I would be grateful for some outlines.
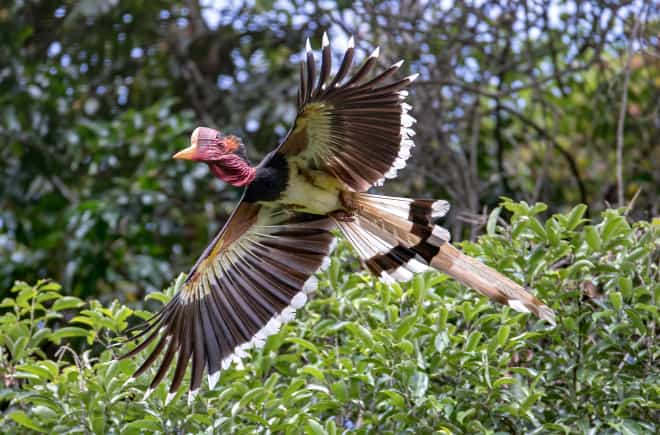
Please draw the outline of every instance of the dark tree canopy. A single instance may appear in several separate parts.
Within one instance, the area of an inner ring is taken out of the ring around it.
[[[0,8],[0,192],[0,285],[4,290],[16,279],[53,276],[74,294],[125,294],[129,299],[161,287],[179,270],[186,267],[226,217],[239,192],[209,178],[208,170],[169,160],[173,151],[182,148],[195,124],[206,125],[243,136],[255,160],[274,147],[285,134],[295,114],[297,71],[305,36],[319,49],[321,32],[328,30],[338,56],[350,34],[356,37],[359,57],[380,45],[384,64],[405,59],[404,70],[422,73],[411,94],[418,135],[410,166],[388,192],[449,199],[454,205],[450,223],[455,239],[474,238],[484,227],[486,212],[504,196],[529,202],[544,201],[557,211],[583,201],[592,213],[617,203],[616,138],[624,83],[627,89],[622,167],[625,202],[641,189],[634,211],[639,218],[658,214],[658,100],[657,6],[640,2],[622,6],[617,2],[447,2],[230,2],[166,1],[143,2],[86,0],[78,2],[10,2]]]

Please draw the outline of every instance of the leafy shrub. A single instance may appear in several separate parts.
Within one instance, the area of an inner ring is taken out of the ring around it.
[[[294,321],[275,335],[242,366],[224,370],[215,391],[203,390],[189,407],[183,389],[170,404],[165,404],[166,385],[162,384],[144,401],[150,375],[128,380],[145,355],[120,362],[114,359],[120,349],[107,348],[111,337],[127,327],[130,315],[146,317],[147,311],[133,310],[116,302],[109,306],[60,294],[58,284],[42,281],[33,286],[18,282],[1,305],[0,402],[5,411],[2,423],[4,433],[46,432],[57,433],[244,432],[331,434],[347,431],[384,433],[531,432],[653,433],[657,431],[659,382],[657,332],[659,222],[629,224],[622,211],[606,210],[597,224],[584,221],[584,205],[541,222],[538,218],[546,206],[505,201],[490,217],[486,234],[476,243],[463,243],[464,250],[527,284],[558,313],[559,324],[554,328],[527,315],[494,305],[441,274],[425,273],[402,285],[385,286],[365,273],[353,273],[358,265],[345,244],[341,244],[328,270],[321,274],[320,290]],[[162,293],[153,293],[148,297],[164,303],[175,291],[176,285]],[[509,225],[500,219],[501,212],[511,213]]]

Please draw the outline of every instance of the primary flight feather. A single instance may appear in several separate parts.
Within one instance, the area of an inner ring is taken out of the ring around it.
[[[448,202],[364,194],[369,188],[395,177],[410,156],[414,133],[406,89],[417,75],[393,79],[402,61],[372,77],[380,50],[376,49],[350,77],[355,46],[352,37],[336,74],[331,79],[331,52],[327,35],[323,34],[321,67],[317,79],[315,58],[308,40],[305,61],[301,62],[298,113],[293,126],[281,144],[254,167],[249,163],[241,139],[201,126],[192,133],[190,146],[173,157],[206,163],[215,176],[233,185],[245,187],[243,197],[221,231],[203,252],[177,294],[129,340],[143,340],[123,357],[131,357],[156,342],[154,349],[132,377],[142,375],[161,354],[162,359],[149,391],[157,386],[174,363],[174,375],[169,390],[171,399],[182,383],[187,366],[191,360],[190,397],[199,389],[205,370],[212,389],[222,369],[244,357],[247,349],[260,346],[297,312],[317,285],[314,273],[326,263],[334,241],[331,230],[337,226],[359,254],[366,268],[385,282],[404,281],[432,266],[496,301],[554,323],[554,312],[515,282],[451,246],[449,232],[433,222],[448,213]]]

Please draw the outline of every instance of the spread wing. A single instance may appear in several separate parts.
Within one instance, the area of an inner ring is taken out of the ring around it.
[[[408,113],[410,106],[403,101],[408,94],[406,89],[417,75],[393,81],[389,80],[404,62],[400,61],[373,78],[368,78],[377,61],[379,50],[375,50],[353,76],[344,81],[351,68],[354,54],[353,37],[336,74],[330,81],[331,61],[331,50],[326,34],[323,39],[321,70],[316,81],[315,60],[308,40],[306,59],[301,65],[298,99],[298,114],[293,127],[278,151],[303,168],[324,170],[342,181],[349,190],[364,191],[375,184],[381,184],[387,178],[394,178],[410,156],[410,148],[414,146],[412,139],[414,132],[411,127],[415,121]]]
[[[153,364],[159,355],[163,355],[159,368],[150,386],[149,393],[159,384],[176,358],[174,375],[170,388],[169,401],[181,385],[189,361],[193,360],[190,384],[191,398],[200,386],[204,370],[208,369],[209,383],[212,389],[219,376],[219,370],[228,366],[232,361],[239,362],[249,348],[262,346],[268,336],[278,332],[281,324],[293,318],[296,310],[306,302],[306,294],[316,289],[316,280],[313,275],[326,260],[334,240],[330,231],[334,225],[327,217],[291,212],[283,209],[243,202],[235,209],[225,226],[206,249],[191,271],[181,290],[151,319],[142,325],[140,333],[129,340],[144,340],[121,358],[133,357],[153,342],[158,343],[132,377],[138,377]]]

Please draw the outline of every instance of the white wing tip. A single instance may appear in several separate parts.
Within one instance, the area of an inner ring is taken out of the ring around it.
[[[401,60],[392,65],[392,67],[397,68],[399,68],[403,65],[404,61],[405,60]]]
[[[168,394],[165,401],[165,405],[169,404],[173,400],[177,393],[176,391],[174,392],[172,392],[168,393]]]
[[[509,299],[508,301],[508,305],[515,310],[524,313],[529,313],[530,311],[524,304],[521,300],[515,299]]]
[[[328,251],[328,255],[332,254],[336,248],[338,243],[337,240],[337,238],[333,238],[329,246]]]
[[[290,303],[290,306],[295,309],[298,309],[302,307],[307,301],[307,297],[305,292],[301,291],[300,291],[293,297]]]
[[[305,294],[310,294],[316,291],[318,287],[318,280],[313,274],[304,284],[302,290]]]
[[[436,200],[432,205],[432,210],[431,217],[434,218],[438,218],[442,217],[446,215],[450,209],[450,204],[448,201],[442,200]]]
[[[220,371],[218,370],[212,374],[208,374],[208,378],[209,388],[210,390],[214,389],[217,384],[220,375]]]
[[[324,32],[322,38],[322,48],[329,46],[329,40],[327,34],[327,32]]]
[[[154,390],[153,388],[149,388],[145,393],[142,400],[145,401],[150,397]]]
[[[415,81],[419,76],[420,75],[418,72],[407,77],[408,81],[411,82]]]
[[[348,47],[349,49],[354,48],[355,44],[354,38],[355,37],[351,36],[348,41]]]
[[[188,402],[187,400],[188,406],[191,406],[193,402],[199,391],[199,389],[197,389],[189,391],[188,396]]]
[[[305,48],[306,52],[308,53],[312,52],[312,48],[311,46],[310,39],[308,38],[306,39]]]
[[[381,47],[377,46],[370,55],[369,57],[372,58],[377,58],[379,56],[380,52],[380,48]]]

